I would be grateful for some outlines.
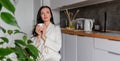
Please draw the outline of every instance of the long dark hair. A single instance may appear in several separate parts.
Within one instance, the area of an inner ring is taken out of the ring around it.
[[[39,10],[37,16],[37,25],[39,23],[43,23],[43,21],[40,15],[41,15],[41,10],[44,8],[48,8],[50,11],[51,16],[50,21],[50,22],[54,24],[53,17],[53,15],[50,7],[46,6],[42,6]]]
[[[51,8],[48,6],[42,6],[39,10],[37,15],[37,19],[36,24],[34,28],[32,34],[34,35],[32,36],[37,36],[38,35],[35,31],[36,27],[38,23],[44,23],[41,17],[41,10],[44,8],[48,8],[50,11],[51,16],[50,21],[53,25],[54,23],[53,16]]]

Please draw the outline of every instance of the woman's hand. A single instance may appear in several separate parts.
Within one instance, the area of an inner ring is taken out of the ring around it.
[[[41,37],[44,41],[45,43],[46,38],[47,38],[45,34],[46,34],[46,32],[47,28],[45,24],[44,24],[41,26],[37,25],[36,28],[36,33],[38,34],[37,39],[38,40],[40,40]]]
[[[45,42],[46,38],[46,34],[45,36],[47,28],[45,24],[43,26],[42,32],[41,36],[42,34],[42,38]]]
[[[41,34],[41,32],[42,30],[40,26],[38,25],[37,25],[35,30],[38,35],[37,38],[37,40],[40,40],[42,32]]]

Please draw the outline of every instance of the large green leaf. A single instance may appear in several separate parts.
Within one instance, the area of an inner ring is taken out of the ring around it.
[[[27,45],[27,47],[29,50],[32,56],[36,59],[38,56],[38,50],[35,46],[31,45]]]
[[[15,10],[15,8],[11,2],[10,0],[0,0],[0,4],[2,4],[2,6],[3,6],[7,9],[14,14]]]
[[[9,58],[7,58],[7,61],[13,61]]]
[[[18,61],[26,61],[26,60],[25,56],[24,58],[18,58]]]
[[[2,8],[2,7],[1,3],[0,6],[0,12]]]
[[[4,43],[5,42],[0,42],[0,45]]]
[[[34,59],[28,58],[28,61],[36,61]]]
[[[9,48],[0,48],[0,57],[3,57],[12,53],[13,51]]]
[[[14,34],[16,34],[20,33],[26,35],[28,35],[24,32],[20,31],[17,29],[15,31],[14,29]]]
[[[4,29],[4,28],[0,26],[0,30],[1,29],[3,33],[6,33],[6,29]]]
[[[28,39],[27,42],[29,44],[33,43],[31,39]]]
[[[15,40],[15,43],[25,46],[27,44],[22,40]]]
[[[14,29],[14,34],[21,33],[17,28],[15,31]]]
[[[13,17],[10,13],[6,12],[2,12],[1,15],[2,20],[6,23],[10,25],[17,26],[19,28],[18,24],[14,16]]]
[[[15,49],[12,49],[15,51],[15,55],[16,54],[19,61],[23,60],[24,59],[21,59],[26,57],[25,54],[24,50],[20,47],[18,46],[16,46]]]
[[[0,60],[2,60],[6,57],[0,57]]]
[[[1,38],[4,42],[8,43],[9,42],[8,38],[4,37],[0,37],[0,40]]]

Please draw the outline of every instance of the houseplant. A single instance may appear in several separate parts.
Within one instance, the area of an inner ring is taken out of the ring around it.
[[[68,9],[67,9],[64,11],[67,17],[69,24],[68,22],[68,27],[66,28],[73,29],[75,28],[75,25],[72,23],[74,23],[73,19],[74,21],[76,16],[80,10],[78,9],[75,13],[74,15],[73,13],[68,11]]]
[[[5,22],[5,23],[16,27],[16,29],[14,30],[8,29],[8,30],[2,27],[2,25],[0,25],[0,29],[1,33],[0,34],[4,34],[13,37],[11,36],[15,36],[17,34],[22,34],[22,38],[16,39],[12,38],[12,41],[14,41],[14,45],[16,46],[12,47],[8,47],[10,46],[4,47],[0,47],[0,59],[1,61],[5,60],[8,61],[12,61],[11,58],[7,57],[9,55],[13,53],[15,54],[18,61],[36,61],[38,54],[38,50],[33,44],[32,46],[32,42],[31,40],[27,35],[27,34],[21,31],[20,32],[20,28],[14,16],[15,11],[15,7],[13,5],[10,0],[0,0],[0,16],[3,22]],[[0,45],[2,45],[6,43],[6,44],[9,43],[10,39],[6,36],[0,36]],[[5,12],[1,11],[3,7],[7,9],[9,12]]]

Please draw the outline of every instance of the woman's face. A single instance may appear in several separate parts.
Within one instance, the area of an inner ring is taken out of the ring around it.
[[[50,21],[51,15],[49,8],[43,8],[41,11],[41,17],[44,22]]]

